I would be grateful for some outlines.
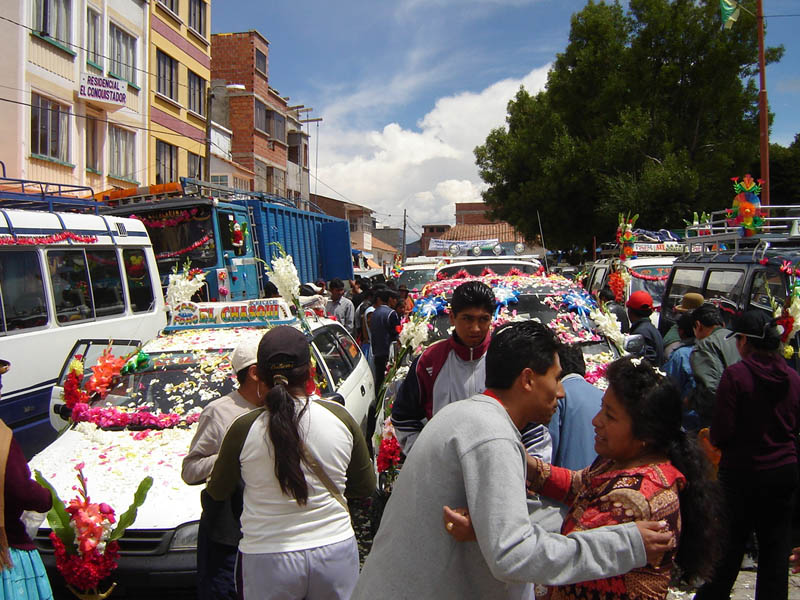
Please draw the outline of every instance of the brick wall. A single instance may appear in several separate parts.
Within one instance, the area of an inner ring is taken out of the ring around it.
[[[495,222],[488,218],[486,214],[487,206],[481,202],[472,202],[470,203],[456,203],[455,208],[455,218],[456,224],[490,224]]]

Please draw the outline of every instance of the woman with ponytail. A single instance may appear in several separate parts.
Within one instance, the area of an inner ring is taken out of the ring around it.
[[[225,436],[207,488],[213,500],[222,501],[233,494],[240,479],[245,484],[241,519],[242,533],[236,567],[237,591],[241,599],[348,599],[358,578],[358,550],[345,498],[368,497],[375,488],[375,478],[364,437],[358,425],[344,407],[336,403],[307,397],[311,363],[309,341],[302,332],[288,325],[269,329],[259,344],[257,370],[260,397],[264,397],[264,407],[246,414],[234,421]]]
[[[694,440],[687,436],[681,427],[682,414],[680,392],[672,381],[644,359],[624,357],[611,364],[607,370],[608,388],[604,394],[600,411],[594,418],[596,461],[586,469],[574,471],[550,465],[532,457],[528,458],[528,489],[566,504],[570,507],[561,529],[562,534],[633,521],[655,520],[663,522],[675,535],[678,547],[662,556],[660,561],[616,577],[549,588],[549,599],[556,600],[602,598],[606,600],[662,600],[666,598],[673,568],[677,564],[685,578],[710,577],[718,551],[718,543],[720,496],[715,483],[709,479],[710,466]],[[458,539],[469,539],[456,517],[448,512],[448,521],[456,521],[449,531]]]

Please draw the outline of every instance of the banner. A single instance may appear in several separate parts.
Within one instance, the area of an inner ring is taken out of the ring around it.
[[[499,243],[499,239],[471,240],[454,240],[438,239],[432,238],[429,242],[428,250],[435,251],[447,251],[453,245],[458,246],[462,251],[467,250],[471,250],[473,247],[478,246],[482,248],[487,247],[491,248]]]

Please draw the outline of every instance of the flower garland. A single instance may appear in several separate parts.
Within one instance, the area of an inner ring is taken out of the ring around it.
[[[192,208],[190,209],[177,212],[174,216],[168,216],[166,215],[160,218],[150,219],[137,215],[131,215],[131,217],[140,221],[148,228],[161,228],[174,227],[190,220],[198,213],[198,208]]]
[[[635,271],[629,268],[627,268],[628,273],[634,278],[649,281],[666,281],[669,277],[669,272],[665,275],[661,276],[655,276],[642,274]]]
[[[67,240],[83,244],[92,244],[97,243],[98,239],[96,235],[82,235],[74,233],[70,231],[65,231],[54,234],[45,236],[6,236],[0,237],[0,245],[44,245],[61,243]]]
[[[783,261],[780,270],[788,276],[788,295],[782,307],[779,307],[770,294],[769,287],[765,286],[774,309],[774,313],[781,336],[781,340],[785,345],[782,353],[787,360],[793,358],[796,352],[795,348],[790,344],[790,340],[800,331],[800,262],[797,267],[788,261]]]
[[[118,540],[135,521],[138,508],[142,505],[153,482],[151,477],[146,477],[139,483],[132,504],[117,522],[114,509],[106,503],[92,503],[88,494],[87,479],[83,473],[84,462],[75,466],[80,487],[74,487],[79,494],[66,505],[37,469],[35,473],[36,481],[50,491],[53,505],[47,516],[51,529],[50,538],[54,547],[57,568],[64,578],[70,590],[77,596],[81,597],[76,589],[95,598],[106,598],[117,584],[102,594],[97,591],[98,584],[108,577],[117,566],[118,550]]]
[[[206,234],[191,245],[176,251],[163,252],[156,255],[156,259],[171,258],[177,257],[192,251],[206,244],[211,238],[211,234]]]

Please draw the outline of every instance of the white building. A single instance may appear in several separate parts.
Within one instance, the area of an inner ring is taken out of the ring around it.
[[[148,182],[147,145],[148,87],[148,0],[4,0],[3,15],[19,24],[0,20],[0,84],[0,131],[3,141],[0,158],[6,165],[8,177],[90,186],[96,192],[115,187],[130,187]]]

